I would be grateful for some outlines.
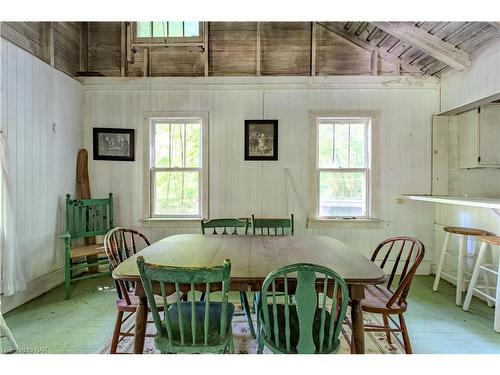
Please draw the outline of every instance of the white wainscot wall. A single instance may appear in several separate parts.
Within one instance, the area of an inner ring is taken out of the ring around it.
[[[326,77],[210,78],[105,79],[93,78],[84,80],[84,144],[92,155],[92,127],[116,127],[136,129],[136,161],[130,162],[90,161],[90,177],[93,196],[98,197],[113,191],[115,199],[115,222],[119,225],[136,227],[154,240],[173,234],[200,232],[199,225],[193,226],[177,223],[168,227],[140,222],[142,216],[144,111],[209,111],[209,217],[248,217],[253,213],[258,216],[280,217],[295,213],[297,232],[332,236],[346,243],[367,256],[382,239],[397,235],[415,236],[424,242],[430,253],[420,270],[427,274],[434,247],[433,226],[433,207],[429,205],[396,204],[396,198],[402,193],[431,193],[431,114],[438,112],[438,86],[434,79],[411,79],[403,77]],[[380,165],[380,223],[369,227],[357,224],[339,224],[306,229],[308,202],[308,112],[312,110],[331,110],[380,111],[379,135],[380,147],[376,152]],[[247,162],[243,160],[243,141],[244,119],[279,119],[279,162]],[[285,167],[289,170],[294,183],[285,184]]]
[[[1,38],[1,128],[6,139],[11,194],[15,213],[18,241],[18,249],[28,285],[28,289],[11,297],[2,297],[2,308],[4,312],[29,300],[61,283],[63,279],[64,251],[62,241],[57,238],[64,228],[64,195],[75,191],[76,154],[83,143],[81,112],[83,93],[82,84],[49,66],[30,54]]]

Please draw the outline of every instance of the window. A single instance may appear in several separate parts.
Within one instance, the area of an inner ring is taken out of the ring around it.
[[[320,219],[337,218],[351,219],[356,218],[369,218],[373,213],[371,209],[372,165],[371,148],[371,130],[372,118],[368,117],[313,116],[314,137],[315,143],[313,147],[314,153],[314,174],[313,178],[314,198],[311,202],[313,208],[310,216]]]
[[[150,146],[149,169],[150,191],[149,203],[150,209],[150,217],[181,218],[201,218],[206,213],[207,205],[207,152],[205,143],[207,122],[205,117],[156,117],[149,119],[150,133]]]
[[[202,42],[202,37],[203,25],[201,22],[193,21],[186,22],[182,21],[170,21],[148,22],[135,22],[135,36],[134,40],[137,42],[157,42],[167,44],[170,42]]]

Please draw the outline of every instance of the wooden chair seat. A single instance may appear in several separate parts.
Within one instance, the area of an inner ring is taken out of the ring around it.
[[[279,342],[278,349],[270,345],[271,343],[275,343],[275,334],[272,329],[271,334],[268,344],[271,351],[281,353],[283,348],[286,348],[286,338],[285,334],[286,322],[285,310],[284,305],[276,305],[277,309],[278,325],[279,329],[278,342]],[[290,349],[291,349],[290,353],[297,354],[297,346],[300,337],[299,320],[296,305],[289,305]],[[324,336],[323,341],[323,347],[328,348],[327,351],[323,351],[322,354],[332,353],[336,353],[340,346],[340,340],[337,338],[334,344],[329,348],[327,344],[331,318],[329,312],[325,310],[325,325],[323,331]],[[320,347],[321,316],[322,308],[316,308],[313,323],[312,330],[313,340],[316,348]],[[268,304],[269,317],[271,326],[274,326],[273,308],[273,304]],[[263,312],[261,309],[260,314],[262,319]]]
[[[448,226],[443,228],[444,231],[449,232],[455,234],[471,236],[488,236],[495,235],[485,230],[472,228],[462,227],[448,227]]]
[[[169,305],[169,317],[171,324],[172,337],[170,342],[168,337],[161,335],[155,335],[155,344],[168,352],[173,353],[191,352],[192,340],[192,301]],[[210,302],[209,306],[208,323],[208,332],[206,346],[221,346],[222,350],[225,346],[231,331],[232,318],[234,311],[234,305],[230,303],[227,304],[226,317],[226,324],[225,335],[220,336],[220,326],[223,302]],[[203,323],[205,316],[205,310],[206,306],[204,301],[198,301],[194,303],[195,309],[196,324],[195,333],[196,341],[195,347],[199,347],[200,343],[204,343],[205,327]],[[181,343],[181,338],[180,334],[181,328],[181,322],[185,338],[184,343]],[[166,323],[163,323],[163,328],[167,331]],[[179,307],[180,305],[181,319],[179,319]]]
[[[492,245],[499,246],[500,246],[500,236],[497,236],[489,235],[487,236],[480,236],[479,239],[481,241]]]
[[[365,286],[365,299],[361,301],[362,310],[368,312],[372,313],[389,314],[398,314],[403,313],[407,310],[407,306],[406,302],[402,303],[400,307],[395,301],[392,306],[388,307],[387,304],[392,297],[393,297],[393,293],[384,286],[375,285]]]
[[[94,255],[105,254],[104,244],[93,244],[95,245],[91,245],[72,247],[70,250],[70,257],[71,259],[88,256]]]

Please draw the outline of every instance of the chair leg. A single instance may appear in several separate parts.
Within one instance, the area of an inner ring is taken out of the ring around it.
[[[260,314],[260,302],[261,304],[260,297],[260,292],[254,292],[254,297],[253,306],[255,311],[257,323],[257,329],[256,333],[259,337],[261,333]]]
[[[488,244],[486,243],[482,243],[479,252],[473,272],[463,306],[463,310],[468,311],[469,309],[474,290],[478,280],[480,273],[480,268],[483,263],[485,257]]]
[[[494,329],[495,331],[500,333],[500,280],[497,281],[496,292],[495,305],[494,324]],[[500,271],[500,257],[499,260],[499,268],[498,268]]]
[[[117,311],[117,315],[113,334],[110,351],[110,354],[115,354],[117,349],[119,339],[121,331],[122,320],[124,312],[122,311]]]
[[[65,259],[65,299],[69,299],[71,296],[71,260],[69,252],[69,250],[66,250]]]
[[[462,294],[464,282],[465,260],[466,253],[467,251],[466,247],[467,243],[467,236],[461,235],[459,239],[459,248],[458,261],[456,293],[456,305],[460,306],[462,303]]]
[[[387,329],[391,328],[389,326],[389,320],[387,315],[383,315],[383,317],[384,327]],[[392,344],[391,332],[389,331],[387,331],[386,334],[387,342],[390,344]]]
[[[247,296],[245,292],[240,292],[240,298],[242,306],[243,309],[247,318],[251,336],[255,339],[256,337],[254,328],[250,309]]]
[[[263,348],[264,344],[263,340],[262,335],[259,335],[258,343],[258,347],[257,354],[262,354],[263,352]]]
[[[234,342],[232,332],[230,332],[228,345],[229,351],[230,354],[234,354]]]
[[[445,254],[447,250],[450,236],[450,232],[446,232],[444,241],[443,246],[441,250],[440,257],[437,269],[436,270],[436,274],[434,283],[433,287],[433,291],[437,291],[439,284],[441,274],[444,262],[445,256]]]
[[[403,341],[405,349],[406,354],[412,354],[412,350],[408,333],[403,314],[398,314],[399,317],[400,327],[402,331]]]
[[[489,272],[484,272],[485,276],[486,283],[487,283],[489,287],[494,287],[496,284],[496,277],[495,277]],[[489,253],[488,262],[489,264],[493,265],[493,254],[491,246],[488,243],[488,255]],[[492,289],[488,289],[488,294],[493,298],[495,298],[495,293]],[[487,305],[492,308],[495,304],[489,299],[487,299]]]

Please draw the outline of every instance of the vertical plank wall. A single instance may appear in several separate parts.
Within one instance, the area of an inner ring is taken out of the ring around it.
[[[209,111],[209,181],[209,193],[210,217],[245,216],[252,214],[274,217],[286,216],[290,212],[295,213],[297,232],[329,235],[345,242],[364,254],[369,254],[380,240],[393,235],[410,235],[422,239],[429,249],[433,248],[433,206],[397,204],[395,199],[402,193],[431,193],[431,115],[438,110],[438,86],[434,79],[421,79],[370,77],[351,77],[309,78],[305,77],[229,78],[210,77],[182,79],[168,78],[121,80],[94,78],[84,80],[84,144],[92,154],[92,127],[119,127],[136,129],[136,162],[90,161],[90,176],[93,196],[104,196],[111,191],[115,197],[115,220],[118,225],[137,227],[154,240],[177,233],[200,232],[199,223],[145,224],[139,221],[142,216],[142,200],[143,138],[144,134],[143,111]],[[380,147],[375,156],[379,158],[381,187],[380,198],[381,223],[368,226],[350,223],[312,228],[306,228],[308,193],[308,113],[309,109],[356,110],[380,111],[379,137]],[[243,129],[244,119],[279,119],[279,162],[244,162],[243,157]],[[290,186],[285,194],[285,169],[289,170],[296,192]],[[429,265],[426,261],[421,272],[428,272]]]
[[[28,283],[28,290],[12,297],[2,297],[2,309],[5,311],[30,299],[63,282],[63,254],[62,241],[57,237],[64,228],[63,221],[64,210],[63,201],[64,194],[74,192],[76,155],[83,142],[81,125],[82,87],[80,83],[61,72],[56,70],[27,52],[1,38],[1,128],[7,140],[8,167],[10,173],[11,191],[18,231],[19,252]],[[55,123],[55,134],[51,129]]]
[[[440,111],[444,112],[495,94],[500,93],[500,38],[493,44],[483,51],[475,59],[473,64],[468,70],[460,71],[451,71],[442,75],[441,80],[441,106]]]

